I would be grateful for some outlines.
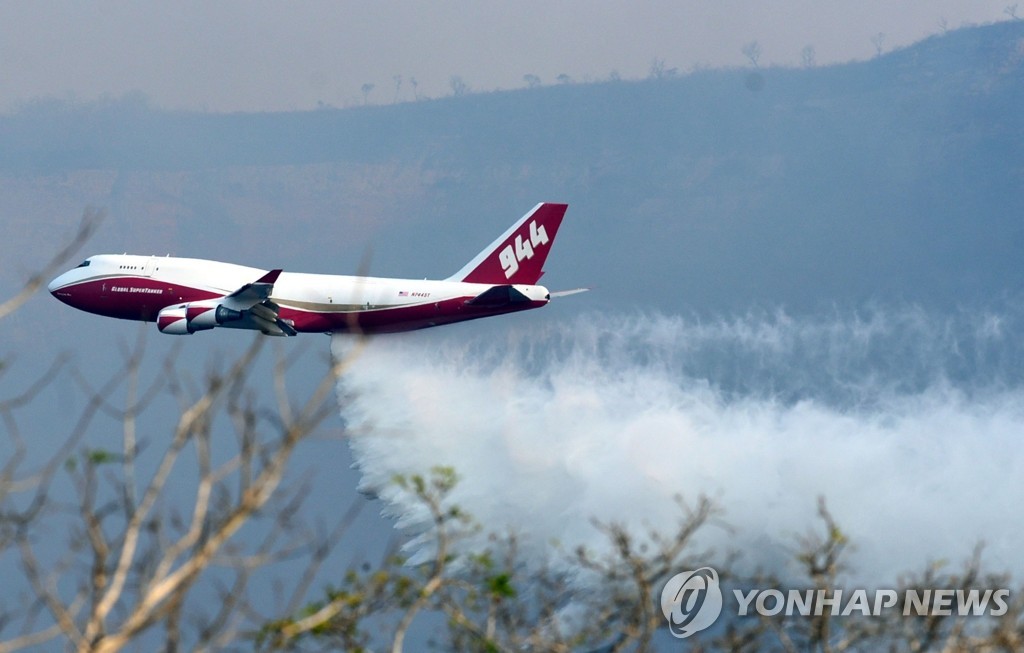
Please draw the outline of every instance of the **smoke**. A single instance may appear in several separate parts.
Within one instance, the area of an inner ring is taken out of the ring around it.
[[[680,517],[675,495],[690,501],[704,493],[721,505],[728,528],[708,527],[699,545],[739,554],[741,568],[792,576],[797,537],[817,528],[816,499],[824,495],[836,520],[853,541],[851,577],[861,583],[887,583],[934,560],[965,560],[978,542],[986,543],[984,561],[991,568],[1022,572],[1018,546],[1024,539],[1024,522],[1014,517],[1024,500],[1024,418],[1020,315],[966,314],[940,317],[910,309],[803,320],[777,314],[714,322],[658,316],[583,317],[569,324],[510,334],[500,341],[484,337],[459,340],[439,331],[373,339],[338,387],[364,489],[377,493],[405,529],[424,529],[426,514],[391,482],[395,474],[423,473],[436,464],[453,465],[461,479],[450,499],[494,532],[516,531],[525,554],[536,559],[583,544],[600,550],[606,543],[591,521],[618,522],[642,532],[656,527],[670,533]],[[349,351],[345,337],[334,340],[335,356]]]

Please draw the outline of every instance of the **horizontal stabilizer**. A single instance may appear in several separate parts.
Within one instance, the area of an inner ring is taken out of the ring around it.
[[[492,287],[464,303],[467,305],[490,308],[495,308],[517,303],[526,302],[530,299],[510,285],[502,285]]]

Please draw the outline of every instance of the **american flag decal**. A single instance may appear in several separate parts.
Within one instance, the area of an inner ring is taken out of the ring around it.
[[[408,292],[406,291],[399,291],[398,294],[401,298],[402,297],[408,296]]]

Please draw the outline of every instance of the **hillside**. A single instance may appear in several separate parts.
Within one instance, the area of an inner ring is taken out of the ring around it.
[[[571,214],[546,281],[554,287],[593,284],[602,290],[588,302],[703,313],[782,305],[793,311],[895,300],[945,307],[998,300],[1017,293],[1024,279],[1024,122],[1024,21],[954,31],[867,62],[821,68],[706,71],[668,79],[549,87],[388,106],[283,114],[202,115],[154,111],[137,97],[85,106],[43,102],[0,120],[0,207],[7,223],[30,235],[30,245],[6,243],[2,254],[20,270],[88,204],[109,207],[110,217],[96,244],[100,248],[215,257],[268,266],[351,273],[372,245],[374,273],[421,276],[448,274],[537,200],[569,201]]]

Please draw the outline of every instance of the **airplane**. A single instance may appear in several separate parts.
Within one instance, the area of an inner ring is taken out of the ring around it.
[[[271,336],[294,336],[300,333],[386,333],[413,330],[531,309],[546,305],[552,297],[586,291],[582,288],[553,294],[537,283],[543,273],[543,266],[568,205],[541,202],[451,277],[443,280],[419,280],[284,272],[280,269],[265,270],[217,261],[188,258],[128,255],[95,255],[54,279],[47,288],[59,301],[81,310],[108,317],[155,322],[160,332],[173,335],[186,335],[219,327],[255,330]]]

